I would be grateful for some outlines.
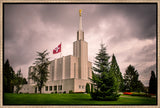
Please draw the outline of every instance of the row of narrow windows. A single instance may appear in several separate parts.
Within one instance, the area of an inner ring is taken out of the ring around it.
[[[45,86],[45,91],[53,91],[51,90],[57,91],[57,87],[58,87],[58,90],[62,90],[62,85],[58,85],[58,86]],[[83,85],[79,85],[79,89],[85,89],[85,86]],[[30,88],[26,89],[26,90],[30,90],[28,89]],[[38,90],[40,91],[39,88]],[[24,89],[25,91],[25,88]],[[37,88],[36,87],[36,89],[37,89]]]
[[[62,85],[58,85],[58,86],[45,86],[45,91],[53,91],[51,90],[57,91],[57,87],[58,87],[58,90],[62,90]]]

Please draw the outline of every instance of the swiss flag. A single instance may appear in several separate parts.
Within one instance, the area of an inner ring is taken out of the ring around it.
[[[57,54],[57,53],[61,52],[61,43],[54,49],[53,50],[53,54]]]

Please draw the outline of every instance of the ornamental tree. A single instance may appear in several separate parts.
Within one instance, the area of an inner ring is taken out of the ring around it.
[[[46,50],[42,52],[37,52],[38,55],[36,56],[38,56],[35,60],[35,64],[34,62],[35,66],[33,68],[34,71],[30,73],[31,78],[30,76],[30,78],[34,80],[36,83],[36,85],[40,91],[40,95],[41,94],[41,90],[44,85],[45,87],[45,83],[46,83],[48,79],[47,76],[48,78],[48,74],[49,72],[48,67],[50,63],[48,60],[50,59],[46,57],[48,56],[46,55],[50,54],[46,52],[48,51]]]
[[[18,94],[21,89],[23,86],[23,85],[27,83],[28,82],[23,81],[26,79],[22,77],[21,69],[19,69],[17,73],[16,75],[15,73],[15,77],[13,81],[13,82],[15,86],[16,90],[15,92]]]

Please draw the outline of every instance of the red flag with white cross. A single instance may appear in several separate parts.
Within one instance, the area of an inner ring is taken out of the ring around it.
[[[54,49],[53,50],[53,54],[57,54],[57,53],[61,52],[61,43]]]

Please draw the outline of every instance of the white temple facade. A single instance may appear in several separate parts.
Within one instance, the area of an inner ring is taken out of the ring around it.
[[[89,77],[90,78],[92,78],[92,64],[89,60],[88,62],[88,44],[84,39],[84,32],[82,26],[82,18],[81,11],[80,9],[79,15],[80,19],[79,24],[79,29],[77,32],[77,39],[74,43],[73,41],[73,55],[63,56],[63,57],[52,60],[51,63],[48,68],[49,70],[49,75],[48,80],[45,84],[45,85],[42,89],[42,93],[56,93],[54,92],[61,93],[65,93],[63,92],[69,93],[69,91],[78,92],[85,92],[86,88],[86,83],[90,83]],[[23,85],[22,89],[18,92],[27,93],[39,93],[39,91],[35,85],[36,85],[35,83],[32,79],[28,79],[28,84]],[[29,69],[28,76],[33,70],[33,66],[30,66]]]

